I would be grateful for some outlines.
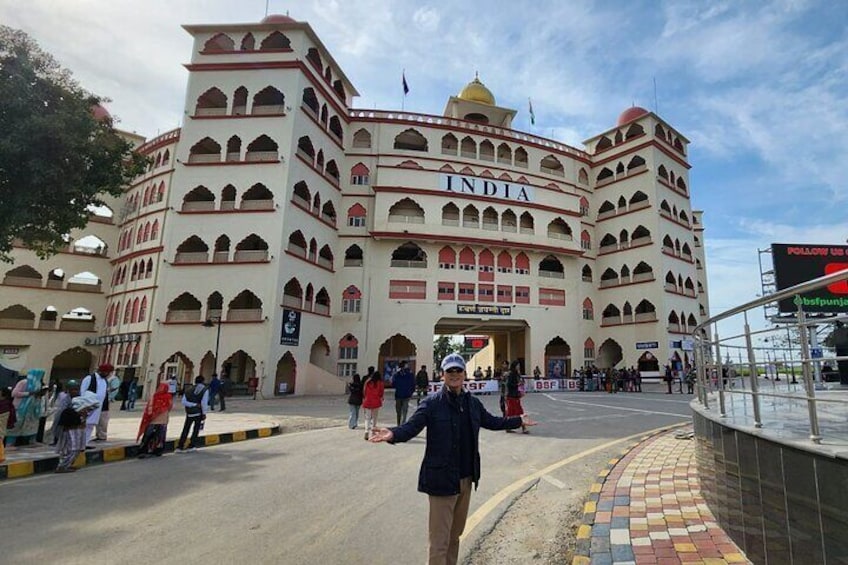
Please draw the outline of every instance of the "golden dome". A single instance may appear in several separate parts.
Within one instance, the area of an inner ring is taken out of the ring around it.
[[[474,80],[466,85],[459,94],[458,98],[464,100],[476,102],[494,106],[495,104],[495,98],[489,89],[480,81],[478,76],[475,76]]]

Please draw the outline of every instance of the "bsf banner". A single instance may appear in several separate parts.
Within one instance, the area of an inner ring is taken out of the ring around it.
[[[472,394],[493,393],[499,393],[498,381],[494,380],[467,380],[464,384],[466,390]],[[430,382],[428,385],[428,394],[433,394],[441,390],[443,382]]]
[[[540,392],[563,391],[578,391],[578,381],[574,379],[541,379],[539,380],[524,378],[525,388],[526,392]]]

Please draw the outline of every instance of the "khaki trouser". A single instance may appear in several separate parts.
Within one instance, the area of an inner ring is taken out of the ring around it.
[[[100,440],[107,440],[107,432],[110,415],[110,411],[102,411],[100,415],[99,420],[96,427],[96,438]]]
[[[458,558],[460,537],[464,530],[470,503],[471,488],[472,484],[470,476],[460,480],[460,494],[449,496],[429,496],[429,554],[428,561],[429,565],[456,565]]]

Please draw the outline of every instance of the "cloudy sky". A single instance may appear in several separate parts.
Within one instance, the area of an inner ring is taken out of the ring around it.
[[[582,148],[581,141],[612,126],[620,112],[634,103],[655,111],[690,139],[692,205],[704,211],[712,314],[755,297],[760,290],[757,250],[773,242],[844,243],[848,237],[847,196],[841,165],[848,163],[848,2],[784,1],[526,1],[270,0],[270,13],[285,13],[310,23],[360,92],[357,107],[398,109],[401,102],[400,72],[405,69],[411,91],[405,102],[408,111],[439,114],[448,96],[456,93],[478,72],[500,104],[518,109],[515,128],[530,129],[526,98],[532,97],[536,120],[535,132]],[[0,22],[26,31],[73,73],[86,89],[113,100],[107,106],[122,127],[150,137],[180,125],[191,40],[180,24],[254,22],[265,16],[266,0],[144,0],[0,0]]]

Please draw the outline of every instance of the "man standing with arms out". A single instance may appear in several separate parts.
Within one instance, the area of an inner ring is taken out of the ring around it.
[[[450,354],[444,358],[441,365],[444,384],[439,392],[426,398],[407,423],[392,429],[375,428],[370,441],[396,443],[406,442],[416,436],[427,426],[425,455],[420,469],[418,490],[429,495],[429,561],[430,565],[457,564],[460,537],[464,529],[469,508],[472,483],[476,487],[480,477],[480,459],[478,447],[479,427],[494,430],[514,429],[523,425],[531,426],[536,424],[525,416],[502,418],[494,416],[486,411],[479,399],[464,391],[463,384],[466,378],[465,362],[459,354]]]
[[[407,421],[408,409],[409,401],[415,390],[415,379],[412,373],[408,367],[407,361],[403,360],[399,364],[398,370],[393,377],[393,385],[395,389],[395,394],[397,425],[399,426]]]
[[[100,365],[94,373],[85,377],[80,384],[80,392],[90,391],[96,394],[100,403],[97,408],[91,411],[86,418],[85,439],[85,444],[86,448],[94,448],[89,446],[90,441],[95,429],[99,425],[102,411],[109,411],[108,386],[106,378],[115,368],[109,363],[105,363]]]
[[[426,366],[422,365],[421,369],[416,373],[415,377],[415,381],[417,393],[417,405],[420,405],[421,399],[427,396],[428,384],[428,375],[426,370]]]

